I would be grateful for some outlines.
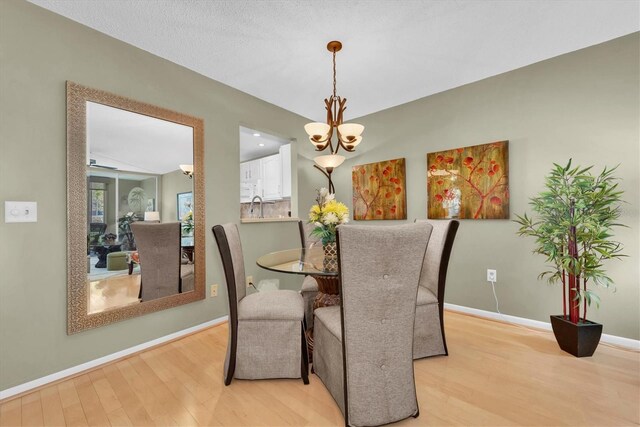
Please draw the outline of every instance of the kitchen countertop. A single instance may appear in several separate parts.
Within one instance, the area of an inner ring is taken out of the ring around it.
[[[243,223],[261,223],[282,222],[295,222],[299,221],[299,218],[295,217],[284,217],[280,218],[241,218],[240,222]]]

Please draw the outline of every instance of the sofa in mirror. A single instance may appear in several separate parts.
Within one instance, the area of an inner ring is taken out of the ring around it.
[[[205,294],[203,136],[203,120],[98,90],[67,82],[68,280],[68,334],[202,299]]]

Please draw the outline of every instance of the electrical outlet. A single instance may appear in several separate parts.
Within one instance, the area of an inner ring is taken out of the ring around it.
[[[210,286],[212,287],[211,288],[210,297],[217,297],[218,295],[218,284],[214,284]]]
[[[251,276],[246,276],[246,287],[251,287],[251,285],[253,282],[253,277]]]
[[[487,281],[489,282],[493,282],[493,283],[497,282],[497,271],[494,269],[487,269]]]

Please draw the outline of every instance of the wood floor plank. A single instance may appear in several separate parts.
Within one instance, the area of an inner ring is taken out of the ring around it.
[[[16,398],[0,405],[0,426],[5,427],[19,426],[22,425],[22,402],[21,398]]]
[[[62,404],[57,386],[53,385],[40,390],[40,395],[43,412],[43,424],[49,426],[62,426],[66,425]]]
[[[58,384],[57,387],[63,408],[63,412],[67,426],[89,426],[77,392],[74,381],[71,379]]]
[[[450,425],[455,426],[615,426],[640,425],[640,353],[600,345],[593,357],[579,359],[560,351],[551,333],[445,311],[445,325],[450,356],[418,360],[414,365],[420,417],[396,423],[400,426]],[[224,386],[222,374],[228,336],[228,325],[221,325],[113,363],[81,376],[0,404],[0,426],[41,425],[148,425],[257,426],[327,426],[342,425],[344,421],[336,403],[317,376],[311,374],[309,386],[299,380],[268,380],[252,381],[234,380],[230,386]]]
[[[149,425],[153,425],[152,419],[147,412],[139,398],[129,385],[124,377],[116,365],[110,364],[103,368],[104,375],[117,397],[128,417],[134,425],[138,426]]]
[[[109,420],[111,426],[115,427],[126,426],[132,426],[134,425],[127,415],[124,409],[120,407],[106,414]]]
[[[39,392],[34,392],[22,397],[22,424],[26,426],[43,426],[44,424],[41,401]]]
[[[110,424],[108,418],[100,400],[95,390],[88,374],[84,374],[73,379],[76,388],[77,394],[80,400],[88,425],[93,426],[104,426]]]

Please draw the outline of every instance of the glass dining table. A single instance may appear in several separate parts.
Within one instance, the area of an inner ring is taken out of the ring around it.
[[[308,248],[299,248],[269,253],[258,258],[256,262],[259,267],[281,273],[307,275],[312,276],[318,284],[318,292],[314,301],[313,308],[332,306],[340,304],[339,285],[339,277],[337,259],[325,257],[321,244]],[[309,329],[306,334],[310,360],[313,352],[313,330]]]

